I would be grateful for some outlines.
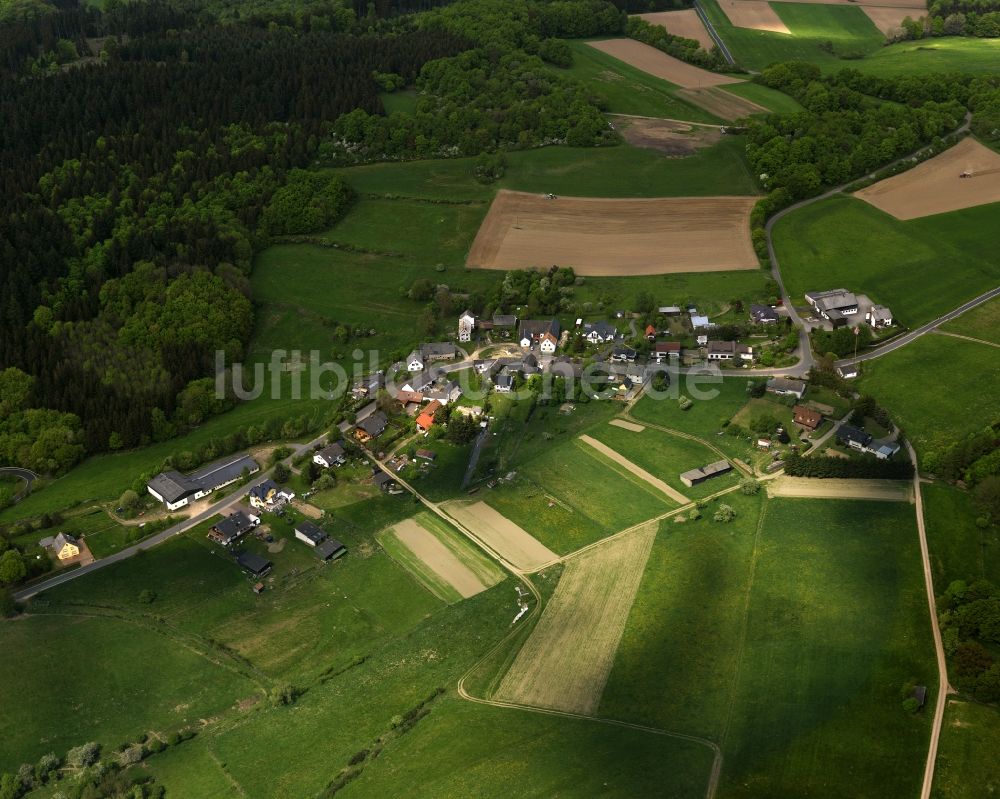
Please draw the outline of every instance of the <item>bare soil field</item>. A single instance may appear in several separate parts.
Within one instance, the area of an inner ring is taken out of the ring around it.
[[[698,88],[743,82],[742,80],[699,68],[668,55],[653,47],[631,39],[622,38],[588,42],[589,45],[636,68],[683,88]]]
[[[759,269],[750,236],[749,215],[756,197],[658,198],[652,199],[546,198],[540,195],[502,190],[496,196],[465,261],[468,266],[492,269],[517,269],[535,266],[571,265],[579,276],[616,276]]]
[[[465,599],[484,591],[488,586],[431,533],[425,529],[415,520],[409,519],[395,525],[392,531],[396,538],[433,572],[450,585]]]
[[[792,33],[766,0],[719,0],[719,5],[734,26],[738,27],[784,34]]]
[[[538,623],[501,682],[494,699],[591,715],[596,712],[656,534],[657,524],[652,523],[640,529],[602,544],[569,561],[552,598],[546,607]]]
[[[898,7],[875,6],[863,5],[862,9],[875,25],[885,36],[900,29],[903,21],[908,16],[915,19],[925,13],[924,9],[896,6]]]
[[[657,151],[665,155],[682,157],[694,154],[698,150],[715,144],[723,137],[717,126],[697,125],[681,121],[636,116],[612,115],[616,129],[628,143],[634,146]]]
[[[309,503],[296,498],[292,503],[293,507],[301,512],[310,519],[321,519],[325,513],[321,509]]]
[[[851,479],[825,479],[782,476],[766,483],[768,495],[772,497],[796,497],[838,499],[860,499],[910,502],[912,498],[911,482],[906,480]]]
[[[678,491],[664,482],[603,443],[587,435],[581,435],[579,439],[631,473],[682,505],[687,504],[691,501]]]
[[[618,419],[609,420],[609,424],[633,432],[641,432],[645,430],[645,426],[624,420]]]
[[[726,91],[722,88],[715,87],[696,89],[683,89],[676,92],[678,96],[727,121],[733,121],[757,113],[768,113],[767,109],[749,100]]]
[[[908,220],[1000,201],[1000,155],[968,136],[951,148],[903,173],[885,179],[855,193],[857,197],[901,220]],[[963,172],[970,172],[972,177],[960,178]]]
[[[446,511],[491,548],[516,567],[525,571],[534,571],[549,563],[556,561],[559,557],[520,527],[509,520],[484,502],[469,503],[454,501],[443,506]]]
[[[683,9],[685,10],[646,13],[636,15],[640,18],[653,25],[660,25],[673,35],[695,40],[707,51],[712,49],[715,44],[697,13],[694,9]]]
[[[926,3],[921,0],[772,0],[776,2],[813,3],[818,4],[868,6],[909,8],[912,11],[920,11],[922,16],[926,14]]]

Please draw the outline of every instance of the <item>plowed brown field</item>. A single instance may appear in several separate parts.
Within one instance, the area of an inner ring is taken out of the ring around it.
[[[663,26],[670,34],[696,40],[706,50],[711,50],[715,44],[694,8],[685,10],[658,12],[640,14],[636,15],[650,24]]]
[[[719,5],[734,26],[751,29],[786,34],[792,33],[766,0],[720,0]]]
[[[592,47],[647,73],[685,88],[698,88],[742,82],[742,80],[702,69],[668,55],[653,47],[631,39],[608,39],[587,43]]]

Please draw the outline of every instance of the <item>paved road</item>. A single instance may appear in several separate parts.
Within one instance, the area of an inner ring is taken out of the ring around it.
[[[210,518],[249,493],[251,489],[259,485],[269,478],[271,470],[263,470],[254,479],[230,493],[224,498],[214,503],[201,513],[180,522],[131,546],[79,568],[59,574],[24,588],[14,593],[15,601],[22,602],[46,590],[59,586],[114,563],[119,562],[160,544],[172,537],[181,534]],[[284,461],[287,465],[295,456],[325,440],[325,434],[305,444],[293,445],[294,453]]]
[[[19,501],[31,491],[32,482],[39,476],[29,470],[18,467],[0,467],[0,474],[12,475],[24,480],[26,484],[25,488],[17,495],[12,499],[15,503]]]
[[[935,766],[944,713],[948,695],[951,691],[947,673],[947,664],[938,619],[932,573],[927,542],[919,473],[916,454],[908,441],[905,445],[914,468],[913,485],[916,508],[916,515],[928,606],[934,640],[939,678],[939,682],[930,741],[921,790],[921,799],[929,799],[932,790]]]

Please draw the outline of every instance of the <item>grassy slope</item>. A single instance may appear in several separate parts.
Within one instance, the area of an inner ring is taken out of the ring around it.
[[[629,65],[588,45],[582,41],[573,41],[569,43],[573,51],[573,66],[556,71],[583,83],[602,109],[610,113],[669,118],[695,122],[716,123],[721,121],[706,111],[690,104],[675,96],[677,86]]]
[[[838,196],[809,206],[784,217],[775,227],[774,241],[788,291],[797,304],[805,291],[843,285],[889,306],[900,323],[915,328],[996,285],[1000,272],[994,256],[995,243],[992,231],[998,205],[986,206],[904,222],[899,221],[862,201]]]
[[[720,384],[710,384],[707,380],[702,384],[705,389],[719,391],[716,397],[704,399],[695,399],[694,386],[687,376],[682,376],[678,392],[695,400],[691,407],[685,411],[681,410],[677,401],[668,398],[660,400],[644,395],[632,410],[633,417],[640,422],[646,421],[699,436],[719,445],[723,439],[717,435],[732,417],[747,401],[747,382],[738,378],[725,378]]]
[[[1000,790],[1000,760],[995,756],[1000,747],[1000,712],[995,708],[952,699],[947,706],[936,766],[934,784],[931,796],[935,799],[979,799],[997,794]]]
[[[986,345],[934,334],[928,334],[892,353],[867,363],[860,386],[862,390],[875,396],[890,412],[920,453],[926,448],[944,446],[957,437],[1000,419],[1000,396],[994,391],[984,390],[984,386],[995,386],[1000,375],[1000,349]]]
[[[956,319],[946,323],[942,326],[943,330],[985,340],[1000,345],[1000,299],[994,299],[964,314]]]
[[[724,754],[723,789],[726,796],[880,797],[909,795],[918,789],[929,729],[928,716],[908,716],[900,706],[900,689],[908,679],[933,685],[935,672],[912,506],[886,503],[818,500],[779,500],[769,502],[760,540],[732,718]]]
[[[995,526],[981,530],[975,523],[978,513],[969,493],[943,484],[935,484],[922,487],[929,548],[933,567],[936,593],[941,593],[952,581],[986,579],[995,583],[1000,582],[1000,530]]]
[[[860,61],[842,64],[866,72],[890,77],[899,75],[926,74],[937,72],[995,72],[1000,58],[1000,40],[954,37],[945,37],[912,42],[904,42],[882,48]]]
[[[773,6],[793,35],[747,29],[733,26],[715,0],[703,0],[702,6],[717,31],[729,47],[738,63],[747,69],[760,70],[772,63],[793,60],[804,60],[834,69],[852,66],[860,62],[843,60],[819,47],[822,42],[832,41],[837,54],[852,52],[871,52],[882,46],[884,38],[861,9],[834,5],[775,3]]]

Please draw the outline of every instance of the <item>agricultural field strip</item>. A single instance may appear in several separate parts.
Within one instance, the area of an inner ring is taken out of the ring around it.
[[[536,571],[558,561],[559,557],[527,532],[482,501],[469,503],[459,499],[442,504],[441,508],[449,518],[461,523],[463,528],[469,530],[477,541],[484,543],[489,551],[498,553],[504,562],[511,563],[518,571],[527,572]]]
[[[769,497],[799,497],[823,499],[855,499],[912,502],[913,497],[909,481],[903,480],[798,478],[785,476],[767,482],[767,492]]]
[[[403,565],[415,571],[419,581],[423,582],[421,571],[428,570],[453,589],[464,599],[479,593],[488,587],[481,579],[458,558],[456,554],[435,536],[414,519],[408,519],[396,524],[379,536],[380,542],[384,543],[383,537],[392,537],[402,545],[425,569],[420,569],[417,564],[405,563]]]
[[[609,424],[633,432],[641,432],[645,429],[644,425],[637,424],[621,419],[614,419],[609,421]]]
[[[566,567],[555,593],[546,606],[539,621],[500,684],[496,696],[502,700],[592,715],[596,711],[658,527],[657,523],[647,523],[642,528],[591,550],[585,556],[576,558]]]
[[[694,89],[742,82],[741,78],[734,78],[697,67],[668,55],[649,45],[630,39],[620,38],[586,42],[592,47],[649,74],[684,88]]]
[[[669,33],[675,36],[680,36],[697,41],[707,51],[711,51],[715,44],[697,11],[692,8],[673,11],[643,13],[636,15],[650,24],[662,26]]]
[[[736,461],[720,449],[710,442],[697,436],[678,430],[654,423],[646,422],[642,422],[642,424],[652,429],[682,438],[699,442],[723,459],[733,463],[739,471],[748,476],[753,476],[749,470],[740,462]],[[630,421],[632,418],[628,410],[623,414]]]
[[[665,494],[673,500],[683,505],[687,504],[692,501],[663,481],[606,445],[588,435],[581,435],[578,439],[593,448],[625,469],[629,472]]]

